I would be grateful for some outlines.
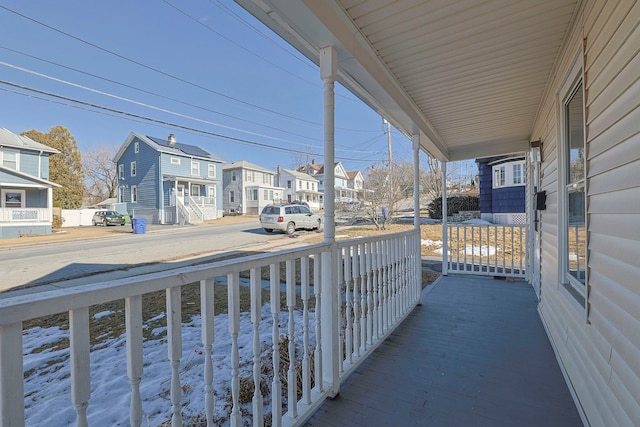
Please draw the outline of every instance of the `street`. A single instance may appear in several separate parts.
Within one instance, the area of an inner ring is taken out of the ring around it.
[[[185,265],[207,257],[235,251],[264,251],[274,247],[301,244],[301,240],[279,233],[267,234],[255,223],[168,228],[161,231],[135,235],[131,234],[107,238],[4,249],[0,249],[0,299],[26,292],[39,291],[146,273]],[[301,237],[318,235],[313,232],[300,232]]]

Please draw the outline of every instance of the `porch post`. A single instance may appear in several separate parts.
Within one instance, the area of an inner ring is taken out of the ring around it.
[[[447,218],[448,214],[447,209],[447,162],[441,162],[442,176],[442,217],[443,215],[442,224],[443,252],[442,271],[442,275],[446,276],[448,273],[448,235]]]
[[[416,263],[415,267],[416,283],[415,297],[420,305],[420,298],[422,286],[422,263],[421,248],[420,215],[420,180],[419,159],[420,137],[419,133],[414,135],[412,139],[413,157],[413,182],[414,212],[414,228],[417,234],[416,243]]]
[[[179,224],[179,219],[178,198],[177,187],[178,189],[178,179],[176,178],[174,182],[174,203],[175,213],[174,224]]]
[[[47,191],[47,208],[49,212],[48,218],[51,223],[53,229],[53,188],[48,186]]]
[[[340,382],[339,375],[339,306],[337,282],[338,254],[337,247],[335,243],[335,192],[334,159],[335,155],[334,142],[335,131],[334,126],[335,103],[334,84],[337,74],[337,52],[333,46],[329,46],[320,50],[320,71],[323,82],[324,102],[324,162],[325,166],[324,205],[324,241],[331,244],[329,251],[322,254],[322,286],[321,293],[322,299],[321,316],[323,358],[322,363],[323,381],[331,391],[331,396],[338,395]]]

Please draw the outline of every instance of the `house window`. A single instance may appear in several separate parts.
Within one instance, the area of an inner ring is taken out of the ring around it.
[[[523,182],[523,175],[522,173],[523,165],[519,163],[513,165],[513,171],[512,169],[513,175],[513,184],[522,184]]]
[[[133,203],[137,203],[138,199],[137,192],[137,186],[131,186],[131,202]]]
[[[175,165],[180,165],[181,163],[181,159],[176,157],[171,157],[170,160],[170,164]]]
[[[270,175],[266,173],[263,173],[263,184],[270,184]]]
[[[194,176],[200,176],[200,163],[196,161],[192,161],[191,164],[191,175]]]
[[[292,188],[292,182],[293,181],[289,180],[287,182],[287,188],[290,188],[288,189]]]
[[[134,144],[134,153],[139,153],[139,142],[136,141]]]
[[[308,182],[306,182],[306,188],[308,191],[310,187],[310,183]]]
[[[233,182],[237,181],[237,176],[235,171],[233,171],[232,174],[232,180]]]
[[[119,188],[118,186],[118,192],[117,199],[118,203],[123,203],[124,201],[124,192],[125,188],[124,186],[120,186]]]
[[[19,151],[10,149],[4,148],[0,152],[0,165],[13,170],[19,170]]]
[[[301,189],[302,187],[302,183],[301,181],[297,181],[298,186],[297,184],[298,189]]]
[[[249,182],[253,182],[254,180],[254,171],[251,171],[247,170],[246,173],[246,180]]]
[[[207,194],[209,198],[215,199],[216,195],[216,187],[214,186],[208,186],[207,190],[208,192]]]
[[[256,201],[258,200],[258,189],[251,189],[249,190],[248,191],[248,195],[247,200]]]
[[[268,194],[268,190],[265,189],[263,192],[263,199],[265,200],[269,200]]]
[[[268,200],[274,200],[274,194],[273,190],[270,190],[269,192],[269,196]]]
[[[216,176],[216,165],[214,164],[208,164],[208,177],[211,178],[215,178]]]
[[[230,203],[234,203],[235,201],[235,193],[234,191],[230,191],[229,194],[229,201]]]
[[[2,208],[25,208],[25,190],[2,190]]]
[[[583,306],[585,305],[586,281],[587,246],[586,223],[586,173],[586,146],[584,128],[584,112],[583,85],[581,79],[573,87],[565,99],[563,107],[563,137],[561,150],[563,158],[559,165],[561,169],[559,173],[563,175],[563,190],[561,204],[563,242],[562,249],[562,260],[563,280],[565,287],[574,298]]]
[[[135,161],[132,161],[130,167],[130,175],[131,177],[135,177],[137,172],[137,166]]]
[[[124,180],[124,164],[119,164],[118,167],[118,175],[120,180]]]
[[[201,189],[200,185],[192,185],[191,188],[191,196],[195,197],[199,197],[200,195],[200,189]]]
[[[505,185],[505,169],[504,165],[499,167],[494,167],[494,179],[493,184],[494,188],[497,187],[501,187]]]

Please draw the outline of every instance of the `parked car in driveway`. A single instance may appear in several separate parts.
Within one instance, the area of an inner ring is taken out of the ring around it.
[[[322,216],[312,212],[308,207],[301,204],[276,204],[274,205],[268,205],[264,207],[260,215],[260,222],[263,229],[268,233],[278,229],[288,234],[292,234],[298,229],[321,230],[322,226]]]
[[[115,211],[96,211],[92,218],[92,225],[95,226],[100,224],[105,226],[112,225],[119,225],[124,226],[126,222],[125,216]]]

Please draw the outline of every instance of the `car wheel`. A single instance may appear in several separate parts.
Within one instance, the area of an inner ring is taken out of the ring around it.
[[[92,220],[92,224],[93,226],[97,226],[97,224],[95,220]]]
[[[289,222],[287,225],[286,230],[285,229],[286,234],[290,235],[294,233],[295,231],[295,225],[293,222]]]
[[[103,220],[103,224],[106,228],[108,225],[107,219],[105,219]]]
[[[265,230],[264,228],[265,232],[270,233],[274,230],[273,229],[269,229],[265,228]]]

